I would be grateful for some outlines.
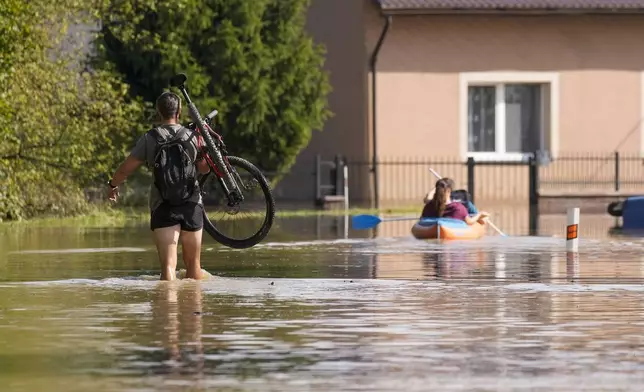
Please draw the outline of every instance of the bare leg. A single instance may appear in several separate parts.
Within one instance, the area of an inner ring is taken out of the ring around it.
[[[183,259],[186,269],[186,278],[194,279],[198,280],[202,278],[202,274],[200,262],[200,258],[203,230],[193,231],[181,231],[180,241],[181,241]]]
[[[154,240],[157,248],[160,264],[161,262],[161,280],[174,280],[176,277],[177,255],[177,247],[180,231],[180,225],[176,225],[174,226],[155,229],[153,233]]]

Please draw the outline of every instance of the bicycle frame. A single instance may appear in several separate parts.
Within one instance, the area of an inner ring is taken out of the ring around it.
[[[228,206],[232,207],[237,205],[242,202],[244,198],[235,179],[233,177],[226,160],[220,149],[216,144],[210,133],[210,130],[217,135],[219,139],[223,144],[222,138],[212,130],[206,121],[201,116],[196,106],[191,100],[185,88],[184,84],[187,79],[184,74],[179,74],[172,78],[171,83],[180,90],[186,102],[189,112],[190,117],[196,126],[197,133],[202,136],[206,144],[207,149],[214,157],[207,153],[205,157],[208,164],[217,177],[228,199]],[[208,117],[209,122],[218,113],[214,110]]]

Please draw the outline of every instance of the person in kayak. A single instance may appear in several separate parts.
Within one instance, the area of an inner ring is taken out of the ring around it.
[[[451,193],[450,200],[453,202],[459,202],[465,206],[467,210],[469,215],[475,215],[479,213],[477,207],[472,203],[470,193],[465,190],[453,190]]]
[[[472,225],[477,222],[482,224],[489,214],[485,212],[480,212],[471,217],[466,207],[460,202],[451,200],[451,195],[454,184],[453,180],[446,178],[442,178],[436,182],[435,191],[432,199],[426,202],[421,214],[421,218],[436,218],[440,217],[456,219],[465,221],[468,225]]]
[[[453,202],[459,202],[465,206],[467,210],[469,215],[475,215],[479,213],[477,208],[471,200],[470,194],[465,190],[452,190],[450,196],[450,200]],[[432,200],[435,190],[433,190],[427,194],[423,200],[423,203],[426,204]],[[454,189],[454,183],[452,179],[447,179],[451,182],[450,185]]]

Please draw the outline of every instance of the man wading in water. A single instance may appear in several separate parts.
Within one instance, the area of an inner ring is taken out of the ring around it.
[[[197,180],[197,172],[204,174],[210,170],[200,149],[203,144],[200,136],[179,124],[179,119],[181,112],[181,100],[177,94],[166,92],[159,96],[156,102],[156,109],[162,124],[145,133],[137,142],[130,154],[115,172],[108,184],[111,189],[108,196],[109,200],[116,201],[119,195],[118,188],[143,162],[154,172],[154,182],[150,188],[149,206],[151,214],[150,225],[161,265],[161,280],[175,280],[176,274],[178,241],[181,241],[183,259],[186,269],[186,278],[201,279],[202,275],[200,257],[203,223],[203,204]]]

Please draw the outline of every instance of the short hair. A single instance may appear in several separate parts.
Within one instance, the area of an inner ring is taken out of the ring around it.
[[[177,117],[181,108],[181,102],[180,98],[177,94],[167,91],[159,96],[156,101],[156,108],[163,120],[168,120]]]

